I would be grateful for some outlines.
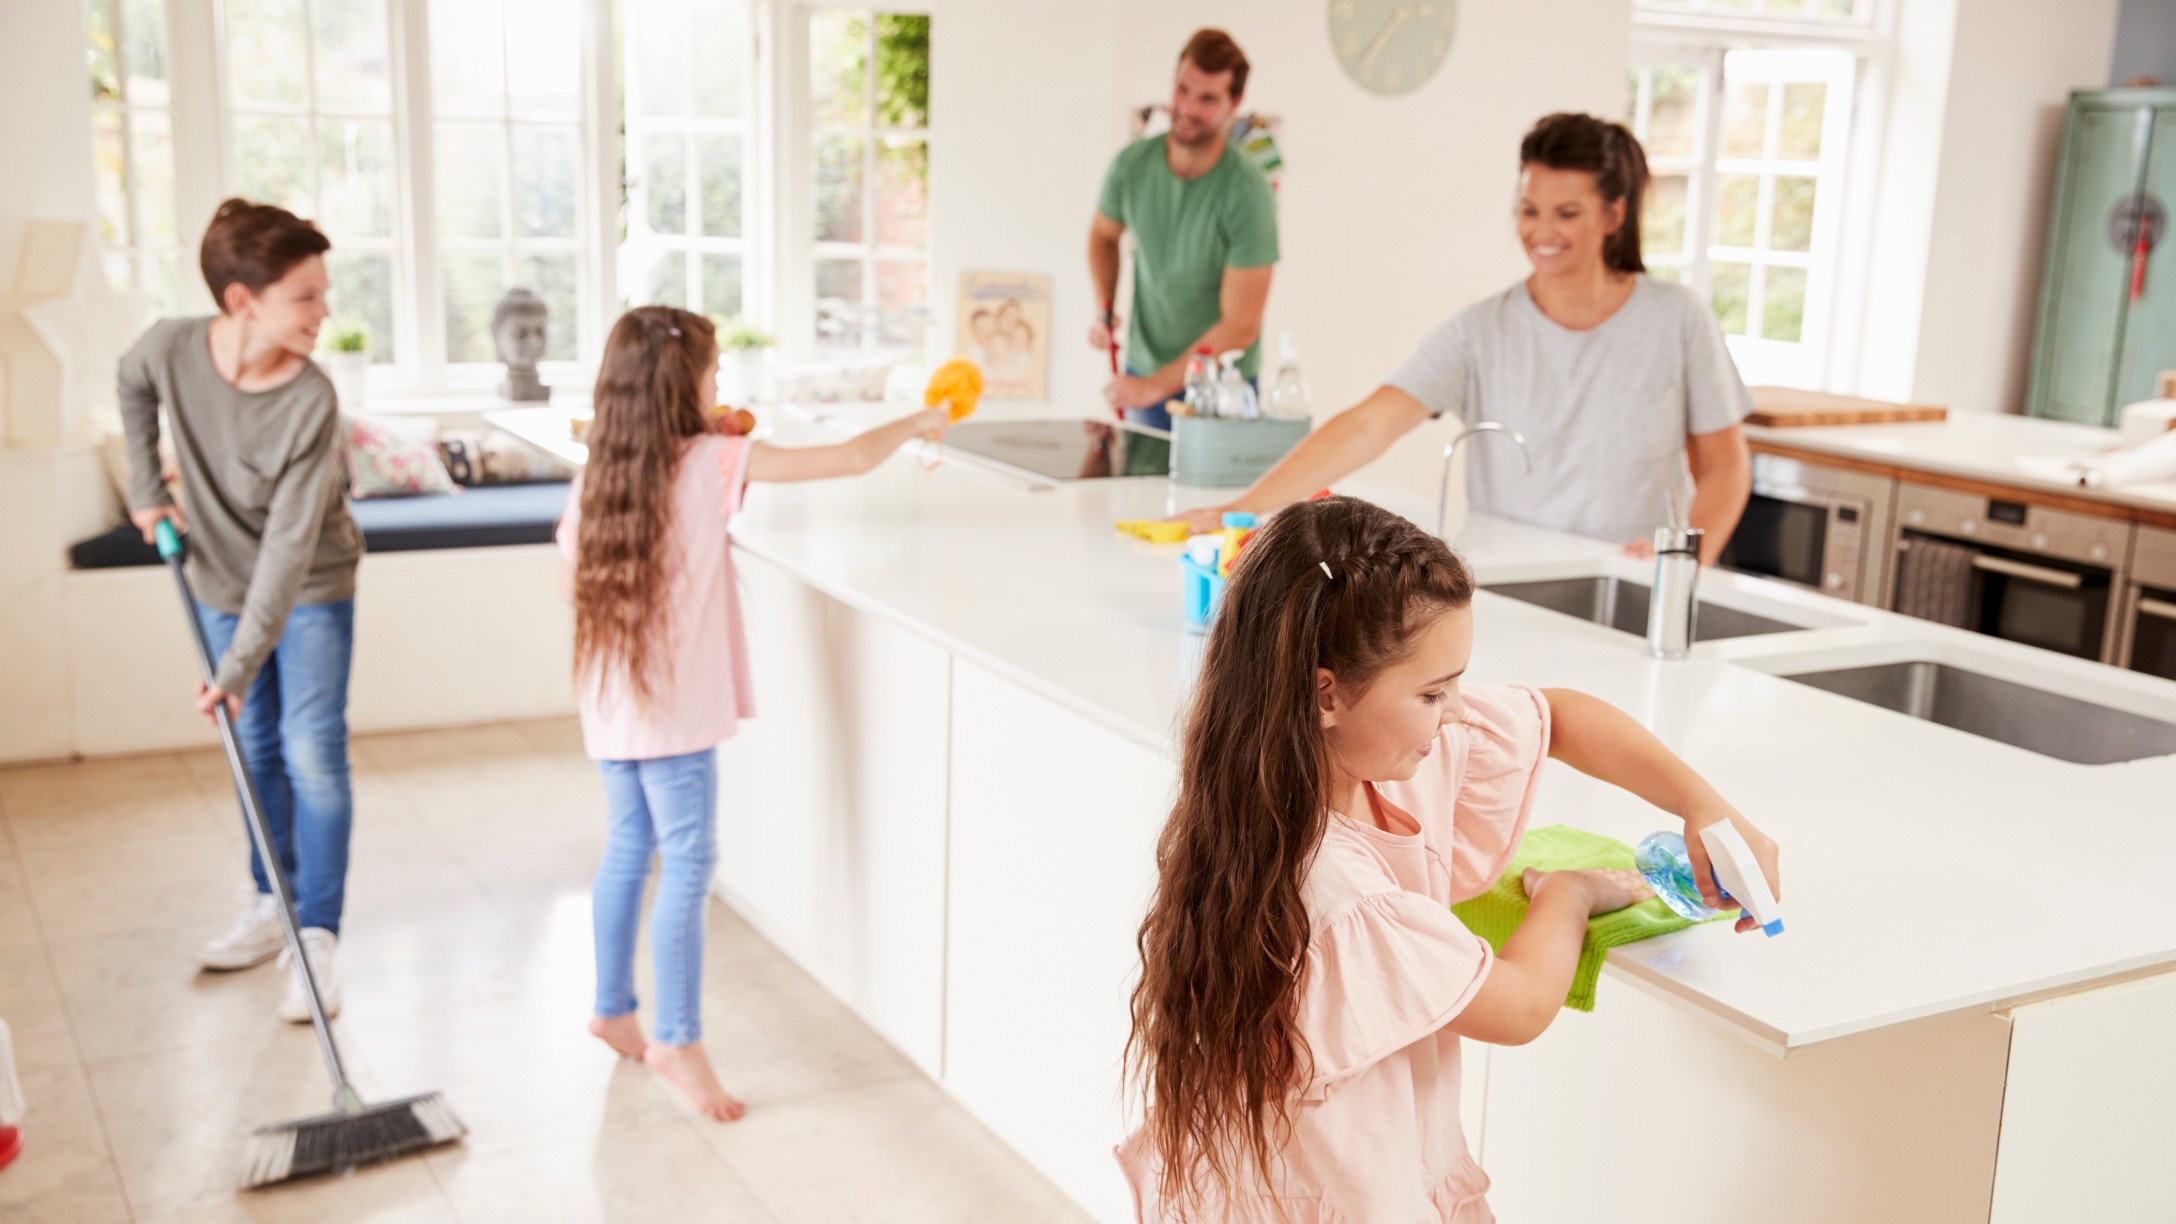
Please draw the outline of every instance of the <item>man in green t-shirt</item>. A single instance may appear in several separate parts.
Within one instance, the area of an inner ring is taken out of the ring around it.
[[[1134,289],[1124,368],[1105,388],[1104,397],[1114,411],[1140,423],[1168,429],[1164,403],[1182,395],[1187,359],[1202,345],[1216,354],[1245,349],[1239,368],[1251,379],[1258,375],[1260,329],[1278,250],[1274,195],[1265,177],[1226,137],[1243,94],[1250,65],[1236,43],[1222,30],[1202,29],[1190,39],[1177,61],[1170,132],[1133,143],[1119,153],[1107,170],[1090,233],[1089,259],[1100,321],[1089,330],[1091,346],[1109,349],[1119,322],[1114,303],[1120,271],[1120,238],[1130,227],[1135,237]]]

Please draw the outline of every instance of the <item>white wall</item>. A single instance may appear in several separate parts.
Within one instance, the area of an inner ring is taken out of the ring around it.
[[[65,655],[58,647],[63,622],[62,559],[66,543],[94,529],[106,510],[104,481],[93,454],[85,449],[0,449],[0,617],[0,761],[62,755],[71,747],[71,711]],[[13,286],[26,224],[36,218],[95,219],[87,81],[84,66],[80,7],[54,0],[13,0],[0,5],[0,147],[0,288]]]
[[[1107,372],[1103,357],[1084,344],[1095,306],[1086,264],[1086,235],[1105,159],[1125,130],[1108,105],[1116,50],[1115,4],[1111,1],[940,0],[933,19],[931,76],[934,273],[931,288],[939,353],[951,351],[959,274],[963,271],[1036,273],[1054,279],[1050,403],[1059,411],[1097,411]]]
[[[93,171],[87,77],[83,57],[82,15],[78,5],[54,0],[12,0],[0,6],[0,116],[0,166],[5,166],[5,188],[0,190],[0,286],[12,286],[25,223],[33,218],[94,218]]]
[[[1925,276],[1926,307],[1921,320],[1913,397],[1970,411],[2022,412],[2063,110],[2072,90],[2100,88],[2105,79],[2115,36],[2119,0],[1975,0],[1959,3]]]

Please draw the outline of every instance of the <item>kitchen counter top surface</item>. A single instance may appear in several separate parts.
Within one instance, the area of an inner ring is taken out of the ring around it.
[[[2018,464],[2021,457],[2063,459],[2086,457],[2119,449],[2119,436],[2113,429],[2003,414],[1951,413],[1945,422],[1809,427],[1745,427],[1752,441],[1903,468],[1944,474],[2176,515],[2176,480],[2133,483],[2115,487],[2092,488],[2030,472]]]
[[[1475,603],[1477,636],[1469,683],[1578,687],[1626,708],[1710,778],[1730,801],[1782,844],[1786,935],[1772,940],[1711,924],[1613,951],[1611,978],[1666,995],[1776,1054],[1960,1011],[1982,1010],[2176,964],[2176,908],[2166,904],[2166,865],[2176,861],[2176,758],[2094,767],[2067,763],[1801,685],[1774,674],[1914,659],[1946,661],[2176,722],[2176,684],[1896,616],[1757,579],[1709,571],[1702,597],[1814,627],[1804,631],[1701,644],[1682,662],[1650,660],[1641,639],[1483,591]],[[951,456],[933,471],[909,453],[862,480],[756,488],[733,526],[737,545],[844,603],[899,624],[1167,757],[1203,639],[1187,630],[1181,611],[1177,545],[1149,545],[1113,531],[1113,519],[1157,517],[1217,496],[1152,478],[1034,485]],[[1604,544],[1477,516],[1451,532],[1483,584],[1608,573],[1645,582],[1648,569]],[[1552,763],[1532,820],[1581,826],[1631,842],[1675,821],[1627,795]],[[780,441],[821,442],[876,416],[860,410],[822,410],[820,424],[779,413]],[[570,458],[559,409],[496,421]],[[1429,509],[1387,493],[1376,500],[1425,522]]]

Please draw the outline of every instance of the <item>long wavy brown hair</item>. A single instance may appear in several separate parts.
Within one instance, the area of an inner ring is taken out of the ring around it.
[[[704,373],[718,360],[714,329],[705,317],[669,307],[645,305],[620,317],[606,341],[594,394],[594,418],[588,438],[589,458],[582,477],[574,598],[576,618],[575,667],[577,677],[622,678],[639,703],[649,700],[660,659],[651,653],[665,627],[673,484],[685,440],[711,428],[699,392]]]
[[[1242,552],[1213,627],[1184,726],[1179,794],[1158,845],[1159,882],[1137,940],[1143,972],[1133,994],[1126,1065],[1145,1107],[1145,1137],[1159,1166],[1167,1212],[1185,1220],[1251,1171],[1266,1188],[1274,1184],[1275,1156],[1289,1138],[1295,1102],[1315,1073],[1298,1018],[1311,929],[1302,898],[1302,882],[1327,829],[1331,778],[1318,693],[1317,669],[1328,669],[1344,693],[1362,694],[1382,671],[1410,654],[1421,631],[1444,611],[1470,605],[1474,585],[1466,567],[1441,541],[1389,511],[1353,498],[1337,497],[1293,506],[1275,515]]]

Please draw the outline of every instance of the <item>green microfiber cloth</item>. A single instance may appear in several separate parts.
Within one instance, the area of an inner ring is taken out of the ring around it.
[[[1559,824],[1528,831],[1502,876],[1483,894],[1453,906],[1453,912],[1469,930],[1486,940],[1498,953],[1526,915],[1529,904],[1522,881],[1524,870],[1635,869],[1635,851],[1618,840]],[[1609,949],[1693,926],[1658,899],[1650,899],[1627,908],[1590,919],[1566,1006],[1584,1012],[1593,1011],[1596,983]],[[1734,910],[1723,917],[1736,917]]]

